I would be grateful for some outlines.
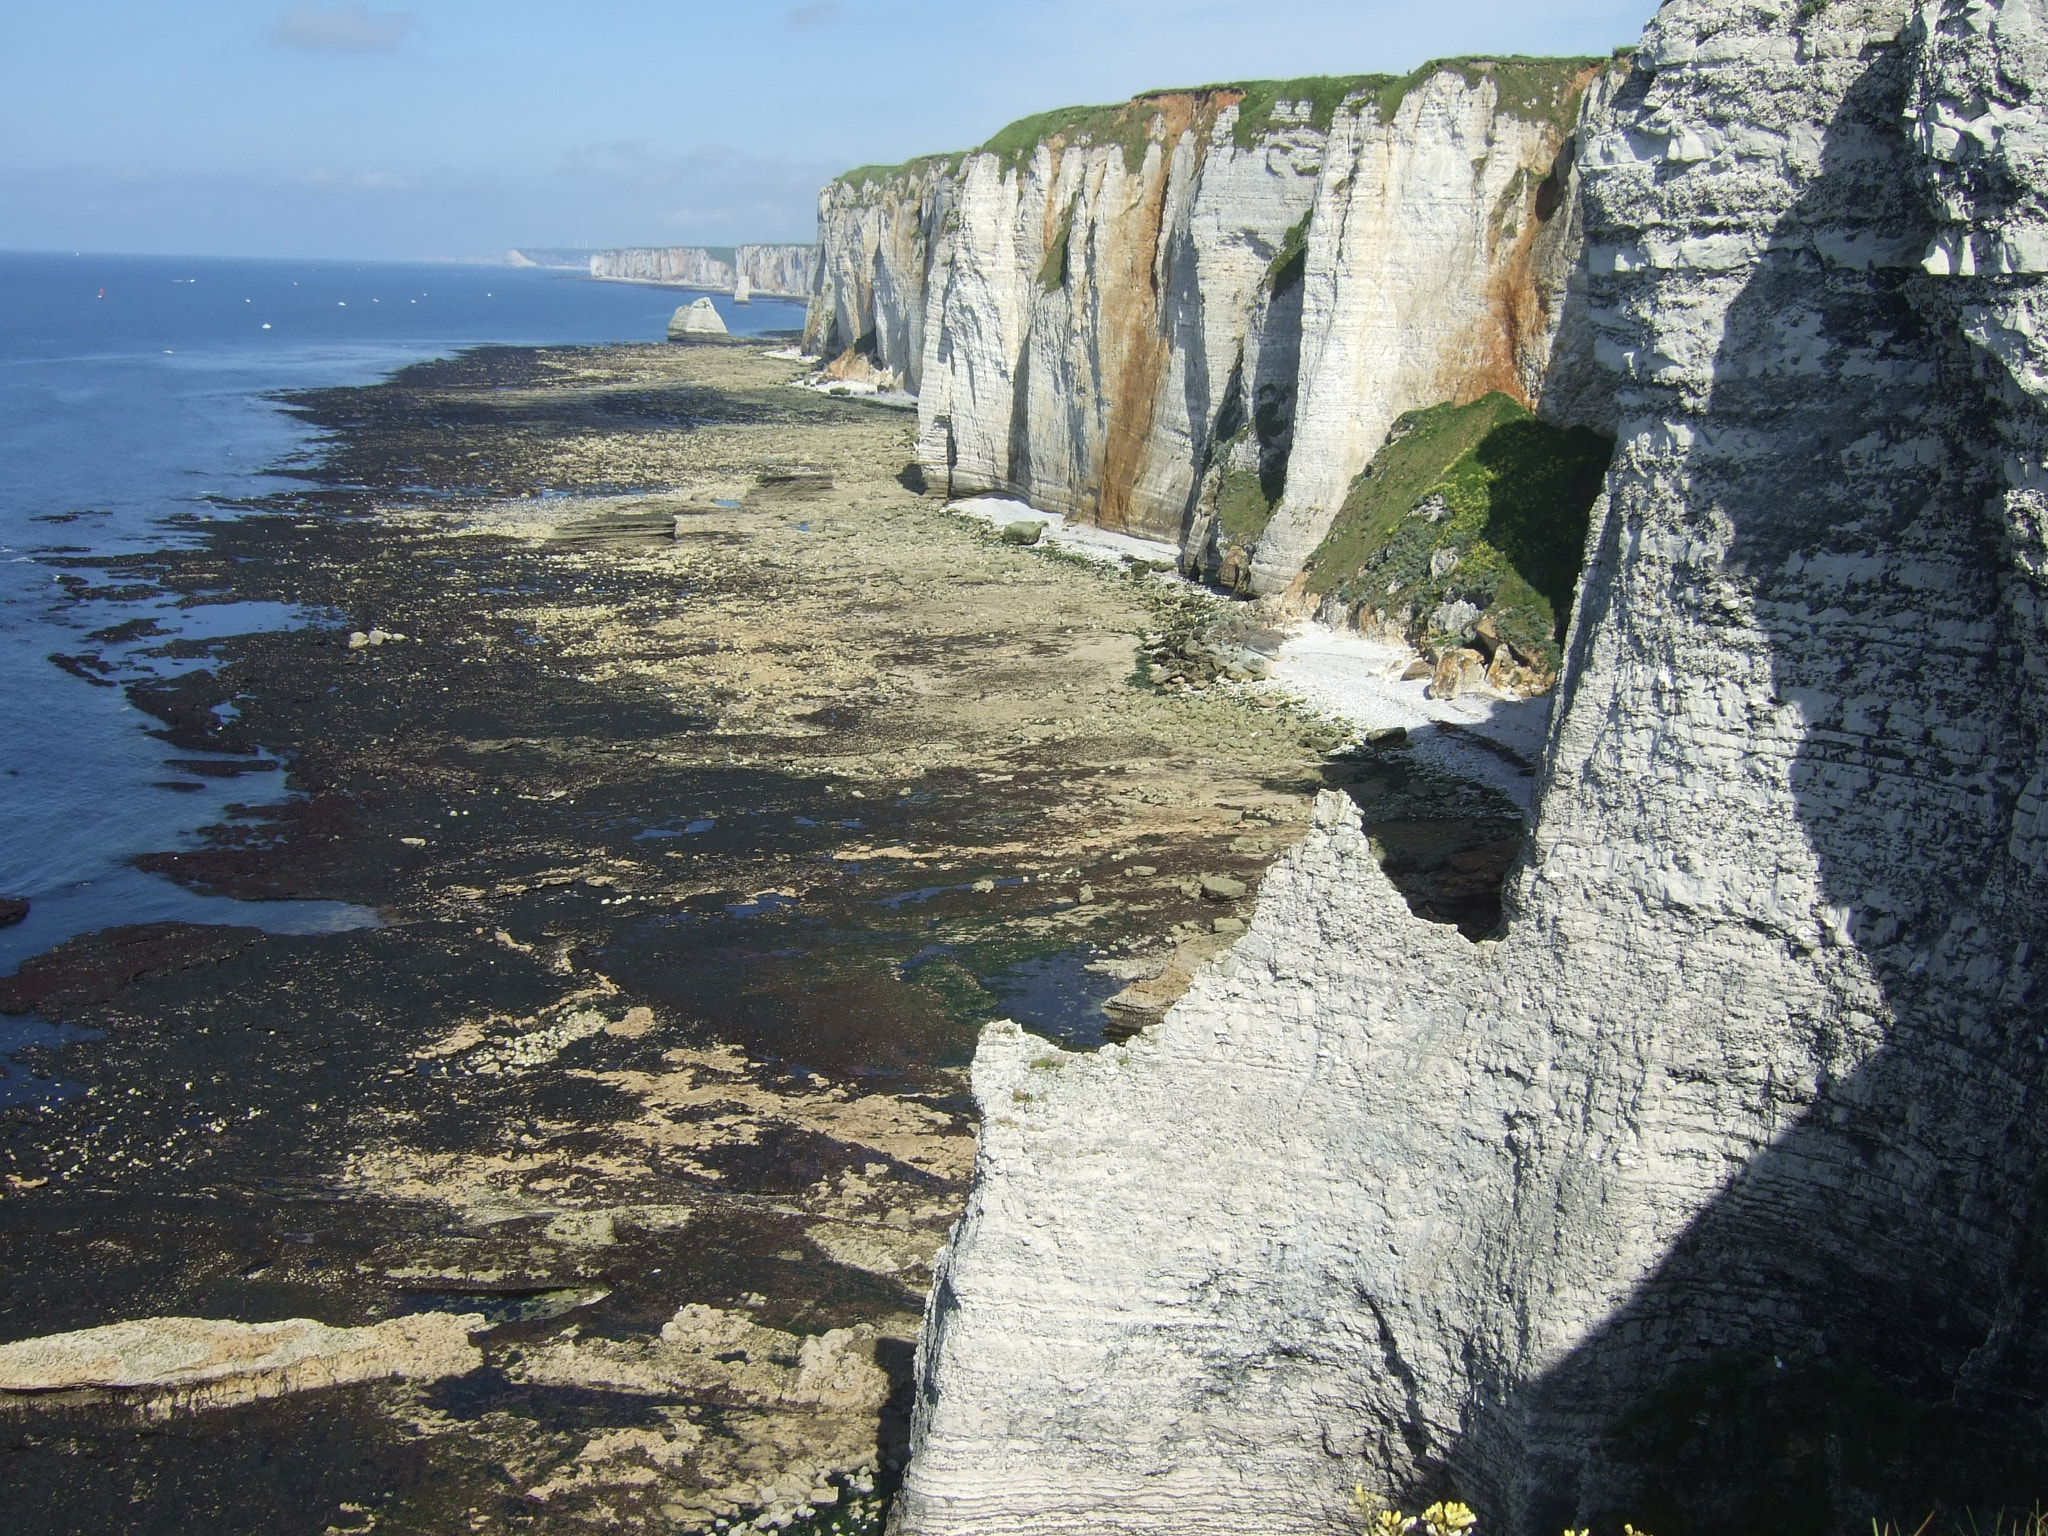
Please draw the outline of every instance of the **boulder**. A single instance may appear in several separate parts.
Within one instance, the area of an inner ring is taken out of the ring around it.
[[[1040,541],[1044,526],[1041,521],[1022,519],[1006,524],[1001,530],[1000,536],[1003,543],[1022,546],[1035,545]]]
[[[1548,691],[1553,680],[1545,669],[1522,661],[1510,645],[1503,643],[1496,649],[1484,675],[1487,686],[1502,694],[1526,697],[1538,695]]]
[[[24,921],[30,911],[31,903],[25,898],[0,898],[0,928],[13,926]]]
[[[1485,687],[1487,680],[1485,660],[1477,650],[1461,647],[1446,652],[1438,661],[1430,683],[1430,696],[1441,699],[1455,698],[1459,693]]]
[[[705,295],[687,305],[678,307],[668,323],[667,334],[669,340],[691,340],[729,337],[728,329],[710,297]]]
[[[1465,599],[1447,599],[1433,610],[1429,617],[1430,628],[1438,635],[1453,635],[1469,631],[1481,615],[1481,609]]]

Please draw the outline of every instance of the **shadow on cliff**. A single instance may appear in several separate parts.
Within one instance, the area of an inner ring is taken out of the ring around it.
[[[2015,768],[2042,750],[2001,603],[2002,536],[1990,439],[1995,399],[1964,344],[1940,321],[1938,289],[1916,269],[1821,266],[1805,232],[1897,209],[1901,228],[1924,220],[1900,124],[1910,63],[1899,44],[1877,50],[1829,126],[1821,171],[1731,310],[1716,362],[1710,418],[1726,439],[1749,430],[1764,448],[1722,470],[1698,454],[1691,520],[1733,530],[1723,569],[1694,572],[1673,603],[1697,629],[1763,630],[1777,704],[1799,703],[1809,722],[1790,777],[1833,931],[1792,961],[1811,967],[1841,1001],[1825,1016],[1790,1015],[1816,1063],[1843,1062],[1838,1076],[1777,1087],[1788,1122],[1691,1223],[1620,1310],[1549,1372],[1517,1387],[1501,1381],[1410,1499],[1455,1489],[1483,1509],[1487,1527],[1544,1536],[1591,1523],[1599,1536],[1629,1520],[1662,1536],[1870,1530],[1872,1517],[1911,1529],[1938,1508],[1932,1531],[2048,1497],[2048,1182],[2041,1176],[2042,1000],[2024,970],[2048,938],[2039,872],[2018,868],[2005,846]],[[1816,316],[1827,344],[1867,348],[1900,364],[1801,386],[1787,363],[1801,320]],[[1926,432],[1942,447],[1918,460],[1878,448]],[[1883,1035],[1873,1050],[1853,1037],[1859,1005]],[[1615,528],[1590,570],[1613,568]],[[1648,89],[1639,67],[1620,105]],[[1891,554],[1890,570],[1870,576],[1875,552]],[[1589,582],[1592,609],[1612,602]]]

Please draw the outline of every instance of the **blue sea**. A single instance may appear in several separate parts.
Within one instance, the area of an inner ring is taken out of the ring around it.
[[[115,681],[199,665],[150,655],[170,641],[322,622],[328,617],[267,604],[73,601],[65,583],[109,584],[86,560],[199,537],[189,520],[235,516],[230,503],[281,488],[266,470],[308,450],[307,430],[280,410],[278,391],[373,381],[400,366],[482,344],[580,344],[661,340],[677,291],[595,282],[570,272],[478,266],[0,253],[0,895],[31,900],[29,920],[0,932],[0,974],[69,936],[113,925],[170,919],[251,924],[277,931],[315,931],[375,922],[375,913],[328,902],[246,902],[204,897],[128,865],[137,853],[188,846],[229,800],[249,797],[248,784],[220,778],[198,793],[159,789],[172,748],[145,733],[157,723],[128,704],[120,687],[97,687],[51,663],[49,656],[97,651],[116,665]],[[744,307],[714,300],[735,335],[801,326],[802,305],[762,299]],[[91,631],[146,616],[163,632],[121,647],[90,641]]]

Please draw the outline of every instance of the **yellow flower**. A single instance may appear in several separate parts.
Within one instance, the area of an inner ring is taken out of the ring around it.
[[[1372,1536],[1404,1536],[1416,1523],[1414,1518],[1404,1516],[1396,1510],[1382,1509],[1373,1516],[1366,1527]]]
[[[1457,1501],[1445,1501],[1432,1505],[1423,1512],[1421,1519],[1432,1536],[1458,1536],[1476,1524],[1477,1517],[1469,1507]]]
[[[1631,1524],[1624,1523],[1624,1536],[1649,1536],[1649,1533],[1641,1531],[1636,1528]]]
[[[1571,1528],[1566,1528],[1563,1533],[1563,1536],[1590,1536],[1590,1528],[1580,1528],[1575,1530]]]

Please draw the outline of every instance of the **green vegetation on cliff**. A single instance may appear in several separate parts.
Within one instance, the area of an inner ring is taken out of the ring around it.
[[[1390,120],[1410,92],[1441,71],[1454,72],[1473,85],[1484,76],[1494,80],[1502,109],[1526,120],[1551,123],[1561,134],[1570,129],[1584,81],[1608,60],[1588,57],[1538,58],[1511,56],[1432,60],[1406,75],[1366,74],[1241,81],[1142,93],[1122,103],[1068,106],[1029,116],[1008,124],[973,151],[926,156],[896,165],[864,165],[836,178],[845,185],[882,184],[930,169],[956,170],[969,153],[995,154],[1006,169],[1027,162],[1039,145],[1056,138],[1068,145],[1119,145],[1128,171],[1139,169],[1163,98],[1194,97],[1211,110],[1230,97],[1238,97],[1233,142],[1246,149],[1273,128],[1278,105],[1289,103],[1289,120],[1298,120],[1300,106],[1306,103],[1308,124],[1326,131],[1346,101],[1372,99],[1382,122]]]
[[[1236,82],[1206,89],[1242,92],[1232,140],[1240,148],[1249,148],[1261,133],[1270,130],[1278,103],[1309,104],[1309,123],[1319,130],[1328,130],[1339,107],[1350,98],[1378,92],[1397,78],[1384,74],[1308,77],[1285,80],[1260,80]]]
[[[1070,199],[1062,217],[1058,230],[1046,250],[1038,277],[1039,286],[1048,291],[1064,287],[1070,274],[1070,252],[1074,229],[1074,220],[1079,198]]]
[[[1248,547],[1258,538],[1270,520],[1277,501],[1277,493],[1270,494],[1257,470],[1232,469],[1225,472],[1219,484],[1216,509],[1219,524],[1233,544]]]
[[[918,157],[895,165],[872,164],[856,167],[840,174],[834,181],[850,187],[869,185],[885,186],[894,181],[916,175],[955,172],[968,152],[957,151]]]
[[[1429,61],[1404,77],[1389,80],[1378,89],[1376,100],[1381,122],[1390,121],[1409,94],[1439,72],[1456,73],[1470,86],[1489,76],[1497,87],[1499,110],[1526,121],[1549,124],[1561,135],[1572,129],[1584,84],[1610,60],[1597,57],[1470,56]]]
[[[1308,565],[1309,590],[1400,616],[1418,641],[1454,638],[1482,614],[1491,614],[1497,632],[1525,654],[1554,669],[1581,565],[1590,512],[1612,451],[1611,441],[1585,428],[1561,428],[1537,420],[1521,404],[1496,391],[1464,405],[1440,404],[1400,416],[1386,445],[1354,483],[1333,525]],[[1444,630],[1433,616],[1462,601],[1477,610],[1463,623]]]
[[[1307,234],[1313,214],[1312,209],[1303,213],[1302,217],[1284,234],[1279,248],[1269,263],[1264,283],[1268,290],[1276,294],[1301,281],[1305,273]]]
[[[1040,144],[1058,137],[1066,145],[1120,145],[1127,170],[1134,172],[1142,165],[1152,123],[1159,110],[1155,96],[1143,95],[1122,103],[1097,106],[1073,106],[1033,115],[1007,125],[979,147],[978,153],[996,154],[1006,168],[1028,161]]]

